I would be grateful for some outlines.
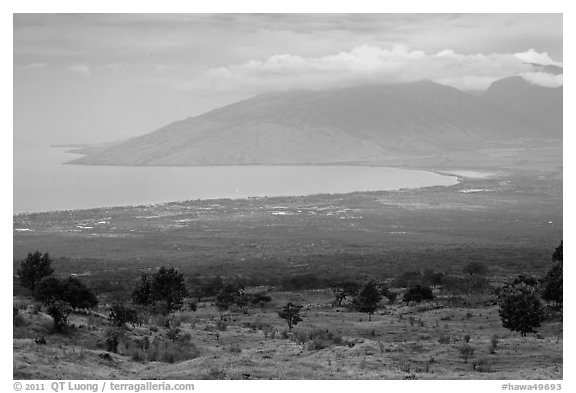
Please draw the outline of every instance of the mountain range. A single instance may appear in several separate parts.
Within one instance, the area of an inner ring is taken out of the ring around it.
[[[379,84],[318,90],[300,90],[262,94],[200,115],[175,122],[150,133],[119,142],[79,150],[84,156],[71,162],[77,164],[108,165],[198,165],[367,163],[393,159],[401,163],[403,158],[502,146],[520,146],[528,141],[547,140],[562,141],[562,88],[547,88],[534,85],[519,77],[511,77],[494,82],[482,95],[469,94],[454,88],[428,81],[397,84]]]

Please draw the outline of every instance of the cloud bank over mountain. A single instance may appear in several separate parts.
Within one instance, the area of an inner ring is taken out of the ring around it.
[[[465,90],[485,90],[496,80],[510,76],[519,75],[533,84],[549,87],[557,87],[562,85],[562,75],[552,75],[538,70],[540,65],[562,66],[545,52],[538,52],[533,49],[517,53],[463,54],[447,49],[434,53],[429,53],[419,50],[412,50],[400,44],[389,48],[366,45],[353,48],[349,51],[315,57],[307,57],[289,54],[277,54],[262,60],[251,60],[232,65],[210,69],[194,81],[183,86],[187,89],[197,90],[213,89],[219,91],[227,91],[240,90],[254,92],[300,88],[323,88],[337,86],[341,87],[371,83],[402,83],[423,80],[430,80]]]

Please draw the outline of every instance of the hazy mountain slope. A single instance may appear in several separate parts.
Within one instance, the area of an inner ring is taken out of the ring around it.
[[[507,109],[535,123],[541,124],[550,133],[550,137],[561,138],[562,134],[563,98],[563,88],[547,88],[531,84],[519,76],[506,78],[495,82],[486,90],[482,97],[489,103],[496,106]]]
[[[100,149],[95,149],[73,163],[119,165],[191,165],[332,163],[336,162],[373,161],[385,158],[434,153],[459,149],[470,149],[545,135],[541,126],[488,102],[483,98],[470,95],[453,88],[429,82],[419,82],[406,84],[364,86],[315,91],[299,91],[265,94],[218,109],[196,117],[173,123],[154,132]]]

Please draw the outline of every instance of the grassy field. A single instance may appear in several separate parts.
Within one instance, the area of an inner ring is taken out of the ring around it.
[[[360,280],[373,275],[385,280],[405,272],[431,269],[448,274],[461,274],[464,264],[475,261],[490,267],[489,279],[495,288],[509,277],[522,273],[542,277],[550,267],[550,255],[562,238],[562,168],[545,171],[484,169],[491,175],[484,178],[463,176],[457,186],[381,192],[233,200],[190,201],[157,205],[45,213],[14,216],[14,272],[29,251],[50,251],[57,276],[77,275],[98,293],[101,304],[93,315],[73,314],[70,321],[76,326],[68,336],[57,334],[46,335],[47,345],[37,345],[34,340],[49,329],[52,321],[15,281],[14,300],[21,312],[21,326],[14,326],[14,378],[87,379],[93,378],[228,379],[562,379],[562,319],[552,314],[536,335],[524,338],[503,328],[492,295],[456,300],[441,292],[434,302],[418,304],[384,304],[370,322],[365,314],[333,306],[331,292],[324,288],[328,279],[342,278]],[[144,337],[165,346],[155,355],[174,360],[173,348],[165,322],[152,315],[143,325],[126,330],[117,354],[107,354],[104,341],[110,326],[106,318],[111,300],[127,299],[139,275],[160,266],[174,266],[186,276],[202,280],[216,276],[243,280],[249,289],[264,288],[274,301],[263,308],[220,312],[209,302],[200,303],[198,311],[178,311],[173,317],[186,346],[188,360],[170,362],[146,359],[135,349]],[[290,332],[276,310],[290,300],[304,305],[303,321]],[[329,330],[336,339],[320,341],[320,346],[302,338],[305,332]],[[460,358],[458,349],[467,334],[476,354],[466,362]],[[311,279],[317,289],[289,288],[290,283]],[[488,350],[493,335],[500,340],[494,354]]]
[[[14,378],[23,379],[239,379],[562,379],[562,321],[547,321],[539,331],[539,336],[531,335],[524,338],[501,327],[496,306],[453,307],[441,297],[434,302],[417,305],[394,304],[385,306],[368,322],[367,315],[332,306],[331,291],[321,290],[292,293],[271,292],[274,303],[268,306],[247,311],[220,312],[208,303],[202,304],[196,312],[188,311],[176,312],[172,319],[178,324],[182,334],[188,333],[195,351],[192,359],[174,363],[163,361],[143,361],[132,347],[144,337],[166,343],[168,331],[162,320],[127,329],[125,343],[120,344],[119,353],[106,356],[103,343],[108,323],[104,319],[76,315],[70,320],[77,327],[68,336],[46,335],[47,345],[37,345],[32,338],[50,325],[49,317],[42,313],[34,314],[31,307],[22,312],[29,325],[15,329],[14,350]],[[289,332],[285,321],[277,316],[276,309],[289,300],[304,304],[303,321]],[[299,342],[297,336],[313,330],[330,331],[341,339]],[[474,356],[466,362],[460,357],[458,347],[463,344],[466,335],[470,335],[470,344],[475,350]],[[490,340],[495,334],[499,339],[494,353],[490,352]]]

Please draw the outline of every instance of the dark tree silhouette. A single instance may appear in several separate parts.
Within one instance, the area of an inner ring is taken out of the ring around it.
[[[70,277],[66,279],[59,279],[51,276],[44,278],[36,285],[35,298],[45,304],[58,300],[67,302],[73,309],[87,309],[94,308],[98,303],[97,296],[78,279],[74,277]]]
[[[544,315],[542,305],[537,293],[537,288],[519,280],[518,282],[512,282],[504,286],[500,292],[498,301],[499,307],[499,313],[504,327],[510,330],[520,332],[523,338],[529,333],[536,333],[536,328],[540,327]]]
[[[407,303],[413,301],[419,303],[425,300],[433,300],[434,296],[431,288],[426,286],[416,285],[409,288],[407,292],[404,294],[403,301]]]
[[[552,256],[553,266],[547,273],[547,274],[543,281],[543,285],[542,296],[544,300],[555,302],[556,307],[561,307],[563,303],[563,244],[562,240],[560,244],[555,250]]]
[[[552,256],[552,260],[555,262],[559,262],[562,263],[563,261],[563,241],[561,241],[560,244],[555,250]]]
[[[152,301],[164,300],[167,304],[167,310],[169,313],[177,309],[182,306],[183,300],[187,293],[184,281],[183,275],[181,274],[173,268],[168,268],[162,267],[154,274],[151,286]]]
[[[479,262],[471,262],[464,266],[463,271],[465,274],[469,274],[470,276],[479,275],[484,275],[488,273],[488,268],[483,264]]]
[[[143,274],[139,280],[136,284],[132,293],[132,300],[137,304],[143,305],[147,305],[151,304],[152,300],[152,280],[151,276],[147,274]]]
[[[179,273],[176,269],[172,268],[161,267],[153,276],[143,275],[137,283],[133,292],[132,297],[135,303],[145,305],[149,305],[158,302],[166,302],[165,312],[169,313],[176,310],[182,306],[183,300],[187,293],[183,275]]]
[[[117,302],[112,305],[111,310],[109,315],[109,319],[115,326],[120,327],[124,327],[126,323],[130,323],[133,327],[134,326],[139,323],[138,315],[137,311],[133,308],[127,307],[121,302]]]
[[[370,322],[373,314],[378,309],[380,300],[384,297],[382,291],[383,285],[379,280],[372,278],[365,282],[359,291],[357,296],[353,299],[353,304],[357,311],[363,312],[368,314]]]
[[[247,305],[247,299],[244,294],[244,286],[237,286],[233,284],[226,284],[219,292],[216,296],[216,305],[219,310],[223,311],[228,309],[234,304],[241,306]]]
[[[353,296],[357,294],[359,290],[360,286],[356,283],[351,281],[340,281],[334,282],[330,285],[330,288],[334,294],[335,302],[338,306],[341,306],[343,301],[349,296]]]
[[[283,307],[283,309],[278,312],[278,315],[287,322],[290,331],[292,327],[299,323],[302,319],[300,315],[300,310],[302,309],[302,305],[297,305],[290,302]]]
[[[28,253],[27,257],[21,262],[21,265],[17,272],[20,282],[23,287],[34,291],[42,278],[52,275],[54,270],[51,266],[51,260],[48,253],[42,254],[38,251],[32,253]]]

